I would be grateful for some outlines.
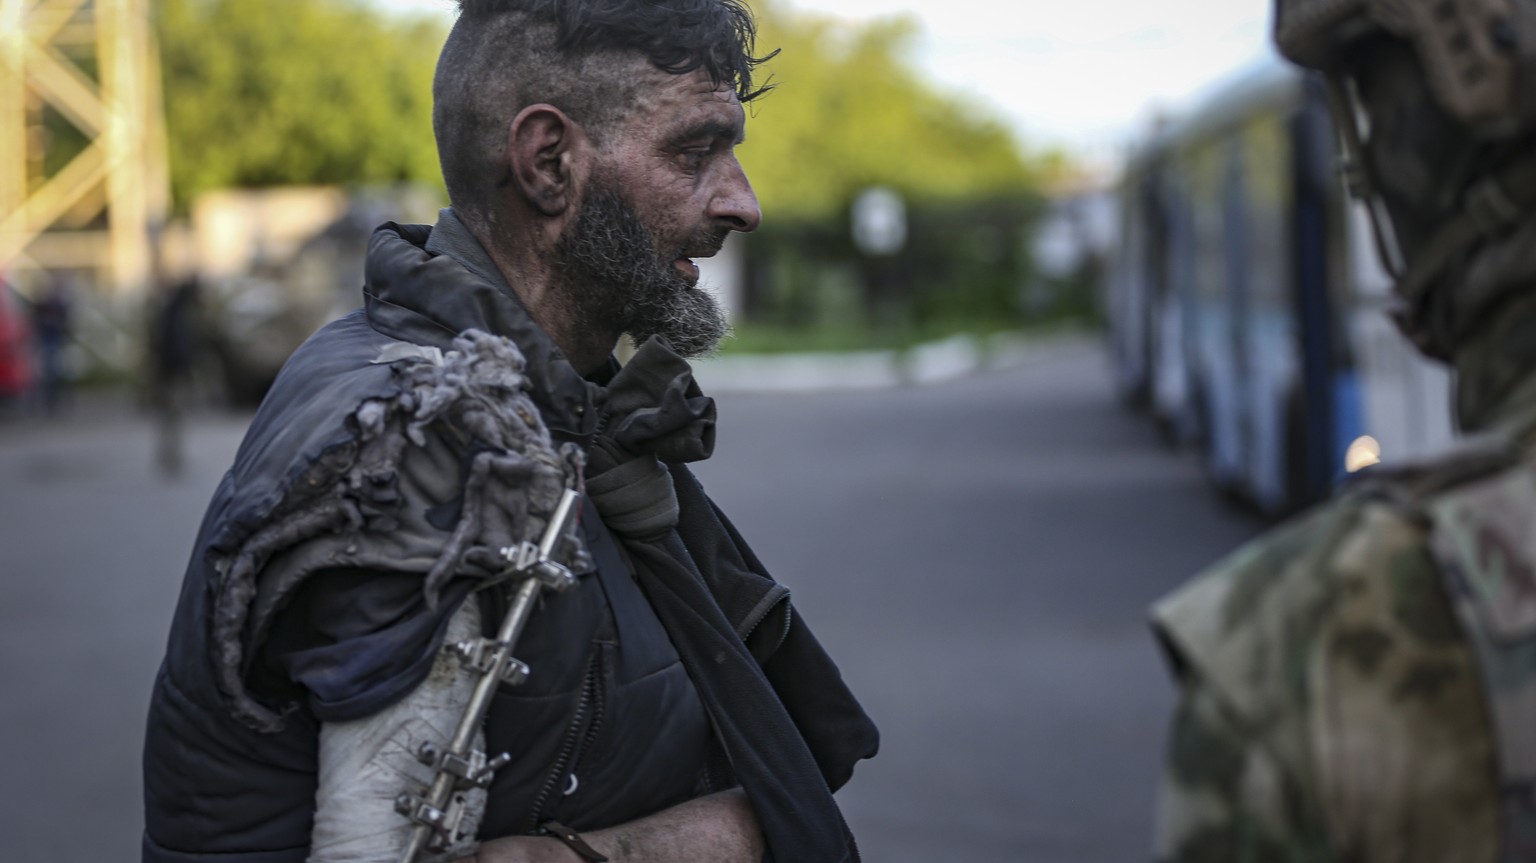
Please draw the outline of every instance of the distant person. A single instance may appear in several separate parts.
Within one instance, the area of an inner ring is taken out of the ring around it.
[[[29,320],[12,288],[0,273],[0,416],[19,410],[33,383],[34,359]]]
[[[67,378],[65,366],[65,355],[73,330],[72,299],[67,281],[61,274],[53,274],[45,283],[40,295],[32,306],[32,328],[39,359],[39,397],[44,410],[50,414],[57,413],[67,397]]]
[[[1373,468],[1331,502],[1240,550],[1154,608],[1155,625],[1168,650],[1182,691],[1170,741],[1156,844],[1161,861],[1307,861],[1487,863],[1536,859],[1536,250],[1536,3],[1529,0],[1439,0],[1430,4],[1368,0],[1276,0],[1276,41],[1286,57],[1326,75],[1356,192],[1372,203],[1384,256],[1397,272],[1395,313],[1406,335],[1428,355],[1451,364],[1457,376],[1456,412],[1468,439],[1455,450],[1423,464]]]
[[[373,234],[363,271],[363,307],[311,336],[278,374],[208,510],[188,568],[150,708],[144,754],[145,862],[398,863],[419,827],[437,843],[418,860],[589,861],[855,863],[858,852],[832,794],[877,747],[877,732],[801,615],[685,466],[712,453],[716,413],[684,358],[709,352],[726,331],[724,313],[698,282],[696,259],[716,254],[731,233],[756,228],[759,204],[736,155],[753,97],[755,19],[739,0],[465,0],[436,66],[433,124],[451,206],[433,226],[385,224]],[[547,538],[551,562],[582,573],[575,589],[541,598],[514,651],[532,669],[525,681],[480,636],[497,633],[525,580],[506,560],[545,535],[567,490],[581,493],[577,523]],[[468,728],[479,754],[450,752],[448,739],[481,681],[493,698],[488,718]],[[435,775],[457,794],[428,806],[421,794]],[[641,346],[621,368],[611,354],[625,332]]]
[[[180,474],[184,461],[184,415],[191,397],[200,345],[200,282],[195,274],[169,286],[152,311],[150,339],[152,376],[152,399],[158,422],[157,464],[166,475]]]

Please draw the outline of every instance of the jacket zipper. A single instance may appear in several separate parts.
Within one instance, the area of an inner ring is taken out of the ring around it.
[[[576,761],[571,771],[579,774],[581,769],[587,762],[603,724],[606,711],[605,688],[602,684],[602,648],[599,644],[597,655],[593,658],[596,669],[593,681],[591,705],[592,715],[576,755]]]
[[[531,822],[526,825],[525,832],[531,832],[546,820],[544,813],[551,796],[565,774],[573,758],[580,752],[579,742],[589,740],[594,733],[587,718],[598,698],[597,693],[600,682],[601,647],[594,644],[594,653],[584,676],[580,696],[571,722],[564,735],[555,761],[530,809]]]

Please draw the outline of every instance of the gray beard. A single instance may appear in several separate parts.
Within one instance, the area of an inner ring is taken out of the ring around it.
[[[722,309],[711,294],[690,284],[672,264],[682,249],[668,259],[656,247],[653,237],[633,209],[612,187],[594,179],[576,221],[559,240],[556,249],[562,265],[560,274],[571,319],[581,328],[616,327],[640,345],[656,334],[666,339],[680,356],[695,357],[712,354],[730,329]],[[706,235],[692,239],[689,249],[718,248],[724,236]]]

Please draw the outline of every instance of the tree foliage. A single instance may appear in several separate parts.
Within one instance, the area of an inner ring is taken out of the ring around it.
[[[443,24],[421,19],[395,19],[367,6],[343,0],[163,0],[157,4],[156,24],[160,42],[173,190],[180,203],[207,189],[232,186],[388,182],[400,180],[438,181],[438,168],[431,128],[431,76],[445,33]]]
[[[914,199],[957,199],[995,196],[1027,191],[1038,185],[1038,172],[1010,131],[987,109],[925,81],[908,56],[920,31],[913,19],[896,17],[858,25],[815,15],[788,12],[772,0],[753,3],[760,21],[759,48],[782,52],[765,66],[776,88],[751,106],[747,142],[740,150],[742,161],[754,183],[766,214],[774,218],[841,216],[857,191],[870,185],[887,185]]]
[[[161,0],[157,6],[174,193],[183,205],[199,192],[218,187],[329,183],[440,182],[431,126],[431,76],[448,20],[395,17],[360,0]],[[786,10],[772,0],[757,0],[761,50],[782,49],[763,69],[777,88],[750,107],[749,138],[740,155],[772,219],[841,218],[855,193],[868,185],[888,185],[915,199],[943,200],[1016,193],[1036,186],[1039,163],[1025,158],[1017,141],[993,114],[924,80],[907,55],[920,32],[911,20],[898,18],[858,25]]]

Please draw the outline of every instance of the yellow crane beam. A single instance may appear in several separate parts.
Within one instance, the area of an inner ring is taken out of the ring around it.
[[[169,199],[158,54],[148,16],[148,0],[0,0],[0,272],[34,269],[95,270],[99,285],[117,296],[143,290],[151,279],[153,236],[166,217]],[[35,112],[27,107],[38,101],[79,130],[87,145],[49,176],[35,177],[27,166],[41,164],[47,137],[29,130]],[[103,222],[105,230],[65,231],[60,223]],[[66,241],[42,241],[43,236],[70,233]]]

